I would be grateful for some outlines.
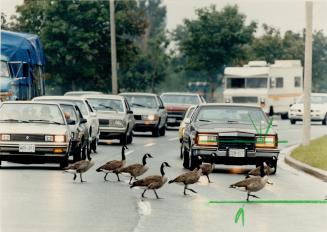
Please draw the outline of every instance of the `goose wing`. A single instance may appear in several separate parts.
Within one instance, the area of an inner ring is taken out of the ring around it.
[[[143,179],[138,180],[134,182],[133,183],[131,187],[138,186],[148,186],[152,183],[156,182],[160,182],[162,180],[162,176],[156,175],[152,175],[154,176],[149,176]]]
[[[78,161],[64,168],[64,170],[76,170],[81,169],[87,167],[89,162],[85,160],[81,160],[79,161]]]
[[[110,171],[113,170],[111,171],[121,168],[123,166],[123,162],[120,160],[113,160],[111,161],[110,161],[100,167],[99,169],[103,169],[109,171]]]
[[[260,167],[259,167],[252,169],[249,173],[248,171],[248,175],[259,176],[260,174]]]
[[[212,173],[213,169],[213,165],[209,164],[203,164],[201,165],[200,166],[201,170],[202,168],[202,172],[204,175]]]
[[[245,179],[235,183],[229,186],[233,188],[238,187],[243,187],[247,188],[257,182],[260,182],[261,177],[252,177]]]
[[[133,174],[135,172],[136,172],[144,167],[142,164],[134,164],[127,166],[121,169],[120,168],[120,172]]]

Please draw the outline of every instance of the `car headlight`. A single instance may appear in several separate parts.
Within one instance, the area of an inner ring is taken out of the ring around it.
[[[149,115],[143,115],[143,119],[146,120],[155,121],[159,120],[159,115],[153,114]]]
[[[125,127],[126,124],[125,121],[121,120],[110,120],[110,121],[109,125],[113,127],[118,127],[122,128]]]
[[[260,136],[256,136],[256,148],[275,148],[277,147],[276,136],[272,136],[266,135],[268,136],[262,135]]]
[[[45,138],[45,142],[53,142],[54,140],[54,136],[52,135],[46,135]]]
[[[54,137],[54,141],[57,142],[62,142],[60,143],[65,142],[66,138],[65,135],[55,135]]]
[[[218,136],[214,134],[198,134],[196,138],[196,144],[200,145],[211,146],[217,146],[218,144]]]
[[[1,135],[0,139],[1,137],[1,141],[10,141],[10,139],[11,139],[9,134],[1,134]]]

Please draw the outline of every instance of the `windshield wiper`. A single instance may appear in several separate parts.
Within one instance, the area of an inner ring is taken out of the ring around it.
[[[99,106],[104,107],[104,108],[113,110],[117,112],[117,110],[110,106],[108,106],[103,104],[99,104]]]
[[[141,107],[150,108],[146,106],[141,104],[133,103],[132,104],[132,105]]]
[[[197,121],[204,122],[214,122],[211,120],[200,119],[200,120]]]
[[[47,123],[51,124],[64,125],[62,123],[54,121],[48,120],[34,119],[36,120],[29,120],[29,122],[34,122]]]
[[[5,120],[0,120],[0,121],[7,122],[14,122],[25,123],[29,123],[29,121],[22,120],[16,119],[3,119]]]

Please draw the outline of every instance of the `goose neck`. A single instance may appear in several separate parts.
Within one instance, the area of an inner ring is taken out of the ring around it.
[[[166,175],[165,174],[164,169],[164,165],[162,163],[160,170],[162,176]]]
[[[142,159],[142,163],[144,167],[146,164],[147,155],[144,155]]]

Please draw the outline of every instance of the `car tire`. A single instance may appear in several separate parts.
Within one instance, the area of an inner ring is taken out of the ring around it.
[[[160,136],[165,136],[166,130],[165,124],[163,127],[162,125],[162,129],[161,127],[159,131]]]
[[[83,147],[83,142],[74,150],[73,155],[73,162],[76,162],[81,160],[83,155],[82,152],[83,154],[83,149],[82,145]]]
[[[90,151],[92,151],[92,149],[95,154],[97,151],[97,138],[96,138],[94,139],[93,139],[90,145]]]
[[[296,120],[292,119],[291,118],[290,122],[292,125],[296,124]]]
[[[183,143],[181,143],[180,148],[180,159],[183,160],[183,154],[184,150],[183,152],[184,148]]]
[[[133,134],[131,131],[130,133],[127,137],[127,144],[132,144],[133,140]]]
[[[189,163],[189,153],[187,149],[185,148],[184,147],[183,154],[183,166],[185,169],[189,169],[190,168]]]
[[[62,159],[60,162],[60,168],[62,169],[68,166],[69,162],[68,160],[68,156],[67,156],[63,158]]]
[[[270,162],[270,164],[274,169],[274,170],[271,174],[271,175],[275,175],[277,171],[277,160],[274,160]]]
[[[152,132],[152,136],[155,137],[159,137],[160,135],[160,131],[159,127],[157,127],[153,129]]]
[[[288,113],[284,113],[282,114],[281,115],[281,119],[283,120],[287,120],[288,118]]]
[[[322,121],[322,125],[327,125],[327,115],[326,113],[324,120]]]
[[[121,135],[120,140],[120,144],[122,145],[126,145],[127,143],[127,134],[125,133]]]

